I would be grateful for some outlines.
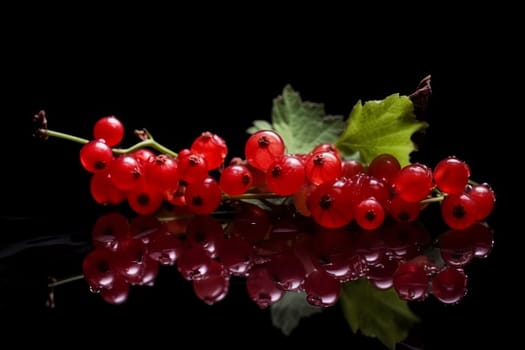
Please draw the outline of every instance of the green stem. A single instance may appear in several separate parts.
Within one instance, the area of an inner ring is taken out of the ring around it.
[[[89,140],[75,136],[68,134],[51,130],[45,129],[39,129],[39,132],[44,135],[46,135],[52,137],[63,139],[74,142],[82,144],[86,144],[90,141]]]
[[[142,148],[148,147],[156,150],[162,153],[167,154],[173,157],[177,157],[177,153],[157,142],[148,133],[149,139],[144,140],[128,148],[123,149],[121,148],[114,148],[113,151],[116,154],[128,154],[133,152]],[[90,140],[64,133],[46,129],[39,129],[40,133],[47,136],[52,137],[63,139],[74,142],[82,144],[87,144]]]
[[[447,196],[443,195],[439,195],[441,196],[432,197],[432,198],[425,199],[421,201],[420,202],[421,205],[433,203],[444,201],[442,200]]]
[[[128,154],[140,149],[147,147],[152,148],[162,153],[167,154],[173,157],[177,157],[177,153],[162,145],[154,140],[155,139],[149,138],[151,139],[144,140],[128,148],[124,149],[118,148],[120,149],[113,149],[113,152],[117,154]]]

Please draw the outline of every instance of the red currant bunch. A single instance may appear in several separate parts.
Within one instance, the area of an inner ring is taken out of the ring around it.
[[[326,307],[338,302],[342,283],[365,277],[380,290],[393,287],[402,300],[424,300],[430,293],[443,303],[457,303],[466,292],[467,278],[463,267],[474,258],[487,256],[492,248],[492,230],[482,221],[489,216],[495,204],[495,195],[488,184],[473,182],[467,162],[454,157],[447,157],[432,167],[417,162],[403,167],[392,154],[379,154],[367,164],[345,158],[333,143],[316,144],[308,153],[289,153],[282,137],[275,130],[259,130],[246,139],[243,157],[232,157],[227,163],[228,147],[223,138],[209,131],[199,134],[188,147],[176,153],[155,141],[146,130],[135,132],[142,140],[130,148],[115,148],[124,138],[124,127],[117,117],[107,116],[95,122],[92,140],[81,140],[80,163],[91,174],[90,191],[95,202],[109,206],[126,203],[136,215],[130,219],[117,212],[102,216],[94,226],[92,236],[95,249],[85,257],[83,265],[84,276],[92,290],[98,292],[108,303],[119,304],[127,299],[131,285],[152,285],[162,265],[174,265],[182,276],[192,283],[196,296],[211,305],[227,296],[231,276],[245,277],[248,296],[262,308],[272,305],[288,292],[302,291],[311,305]],[[433,203],[439,203],[443,220],[450,230],[434,240],[416,223],[421,211]],[[435,250],[442,259],[425,253]]]

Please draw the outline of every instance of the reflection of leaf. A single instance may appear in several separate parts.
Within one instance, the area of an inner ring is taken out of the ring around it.
[[[306,301],[306,297],[304,293],[296,293],[290,292],[285,294],[281,300],[271,306],[271,316],[273,325],[278,328],[286,335],[290,335],[293,330],[298,326],[301,319],[312,315],[321,312],[321,308],[313,306]]]
[[[350,155],[356,152],[360,152],[362,162],[369,163],[378,155],[388,153],[396,157],[402,166],[409,164],[409,154],[416,149],[411,139],[412,134],[427,127],[427,123],[416,120],[411,100],[406,96],[401,96],[396,93],[380,101],[368,101],[363,105],[360,100],[353,108],[347,121],[346,129],[336,144],[337,148],[345,155]]]
[[[385,291],[381,291],[375,288],[365,279],[344,283],[341,296],[341,303],[345,317],[354,333],[359,330],[366,336],[378,338],[382,343],[391,349],[394,349],[396,344],[407,337],[410,329],[415,323],[419,322],[419,318],[409,309],[407,302],[400,299],[394,289],[390,289]]]
[[[291,86],[287,85],[283,90],[283,94],[274,99],[272,111],[272,124],[262,120],[253,121],[254,125],[247,130],[250,133],[265,129],[273,129],[282,137],[285,142],[288,153],[308,153],[317,145],[323,143],[334,143],[338,138],[344,129],[344,124],[342,116],[326,116],[323,105],[317,103],[303,102],[299,94]]]

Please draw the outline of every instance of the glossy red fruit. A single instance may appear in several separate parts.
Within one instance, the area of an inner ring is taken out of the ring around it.
[[[389,154],[382,154],[377,156],[376,156],[368,166],[368,174],[386,183],[390,184],[395,178],[401,169],[400,163],[393,155]]]
[[[268,187],[272,192],[282,196],[287,196],[296,193],[304,185],[306,181],[304,164],[299,158],[291,155],[284,155],[270,164],[266,174],[266,179]]]
[[[406,166],[401,169],[393,182],[396,191],[402,199],[408,202],[417,202],[423,200],[430,192],[433,187],[432,171],[425,165],[419,163],[415,163]]]
[[[461,194],[464,190],[468,182],[470,175],[470,169],[466,163],[454,157],[447,157],[439,162],[434,168],[433,175],[436,186],[442,191],[448,194]]]
[[[119,119],[114,116],[108,116],[100,119],[95,123],[93,130],[93,134],[95,139],[104,139],[107,145],[111,147],[118,145],[122,141],[124,134],[124,127],[122,123]]]
[[[213,177],[208,177],[198,182],[188,184],[185,193],[185,200],[188,207],[194,214],[206,215],[211,213],[216,210],[220,203],[222,193],[218,183]]]
[[[133,156],[127,155],[121,155],[113,160],[110,166],[109,171],[111,179],[114,185],[119,189],[125,191],[131,190],[140,186],[143,182],[143,169],[141,165]]]
[[[206,160],[203,155],[193,152],[188,150],[187,152],[183,150],[179,153],[178,162],[178,168],[180,179],[184,180],[187,183],[196,183],[200,182],[208,176],[208,166]]]
[[[399,222],[404,223],[412,222],[416,220],[419,216],[421,210],[421,206],[419,202],[408,202],[404,200],[398,195],[396,194],[388,202],[387,207],[388,212],[393,219]]]
[[[336,153],[327,151],[320,151],[310,154],[307,158],[305,164],[305,173],[308,180],[313,184],[318,185],[327,181],[332,181],[338,178],[342,175],[342,167],[340,158],[338,157]]]
[[[477,210],[476,217],[477,220],[482,220],[489,216],[493,210],[496,198],[494,192],[487,183],[475,185],[471,187],[467,187],[467,193],[470,198],[476,203]]]
[[[90,192],[93,199],[98,203],[104,205],[111,205],[115,206],[123,202],[126,198],[126,192],[119,189],[115,186],[111,180],[111,177],[108,170],[99,171],[93,174],[90,180]]]
[[[213,170],[219,168],[223,164],[228,152],[227,143],[219,136],[210,132],[204,132],[194,140],[191,146],[191,151],[194,153],[203,155],[206,160],[207,167],[208,171]]]
[[[144,175],[145,182],[149,187],[153,187],[157,189],[161,192],[170,191],[172,192],[176,190],[179,184],[179,173],[177,160],[172,157],[164,154],[160,154],[155,157],[150,157],[147,162],[143,163]]]
[[[163,199],[163,193],[157,188],[153,187],[149,185],[144,184],[140,186],[129,191],[127,197],[128,203],[131,208],[135,213],[143,215],[149,215],[154,213],[161,207]]]
[[[270,130],[260,130],[250,136],[246,142],[245,147],[245,157],[248,163],[255,168],[266,172],[273,162],[285,153],[285,145],[281,136],[274,131]]]
[[[112,149],[102,140],[98,139],[97,140],[93,140],[83,146],[80,151],[80,161],[83,168],[89,172],[94,173],[107,169],[111,163],[113,159]]]
[[[342,166],[342,171],[341,176],[348,178],[350,178],[358,174],[365,173],[365,169],[363,165],[359,162],[355,160],[344,160],[341,162]]]
[[[354,211],[354,215],[358,225],[362,228],[368,230],[372,230],[377,228],[383,223],[385,216],[385,212],[382,205],[373,197],[361,201],[357,205]]]
[[[240,164],[230,165],[225,168],[224,169],[221,174],[219,183],[222,191],[231,196],[237,196],[242,194],[252,187],[253,183],[253,176],[249,168],[244,165]]]
[[[329,152],[333,153],[340,161],[342,158],[342,156],[340,152],[335,145],[336,144],[327,143],[323,143],[314,147],[310,153],[313,154],[320,152]]]
[[[309,197],[309,206],[313,219],[320,225],[327,228],[337,228],[342,227],[350,223],[354,216],[353,211],[352,195],[349,192],[349,182],[343,178],[332,182],[326,182],[320,185],[313,191]]]
[[[445,222],[450,228],[457,229],[463,229],[468,227],[476,221],[478,215],[476,202],[466,194],[464,193],[460,194],[449,195],[445,197],[441,204],[441,210],[442,216]]]

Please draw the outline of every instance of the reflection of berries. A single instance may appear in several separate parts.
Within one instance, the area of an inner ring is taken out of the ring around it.
[[[449,267],[439,272],[436,276],[433,277],[432,284],[432,292],[435,297],[442,302],[447,304],[456,303],[466,294],[467,289],[467,278],[462,270],[450,267]]]
[[[160,265],[175,266],[182,277],[191,282],[196,297],[210,305],[221,301],[228,295],[231,277],[245,278],[247,295],[261,308],[265,308],[280,300],[285,293],[303,291],[305,300],[314,306],[329,307],[338,301],[342,285],[364,277],[379,290],[394,288],[402,300],[424,300],[430,292],[443,303],[456,303],[466,292],[466,277],[462,269],[474,256],[485,257],[490,251],[492,244],[492,231],[486,224],[478,223],[465,230],[450,230],[434,242],[422,227],[416,223],[399,223],[390,219],[375,230],[366,230],[354,225],[331,230],[320,226],[311,219],[306,221],[286,217],[293,214],[279,206],[269,213],[253,204],[237,204],[226,231],[223,221],[211,216],[194,215],[189,218],[182,217],[163,223],[151,215],[139,215],[130,220],[120,213],[112,212],[99,218],[93,228],[93,240],[97,248],[84,258],[83,267],[84,277],[93,291],[100,292],[101,299],[112,304],[121,304],[128,298],[131,286],[152,286],[156,280]],[[446,265],[438,267],[425,253],[435,243]],[[247,231],[252,227],[261,230],[252,236]],[[177,214],[190,213],[179,208]]]
[[[409,262],[399,265],[393,276],[393,285],[401,299],[408,300],[424,300],[428,295],[428,290],[429,278],[426,273],[424,267],[419,264],[411,262]]]

